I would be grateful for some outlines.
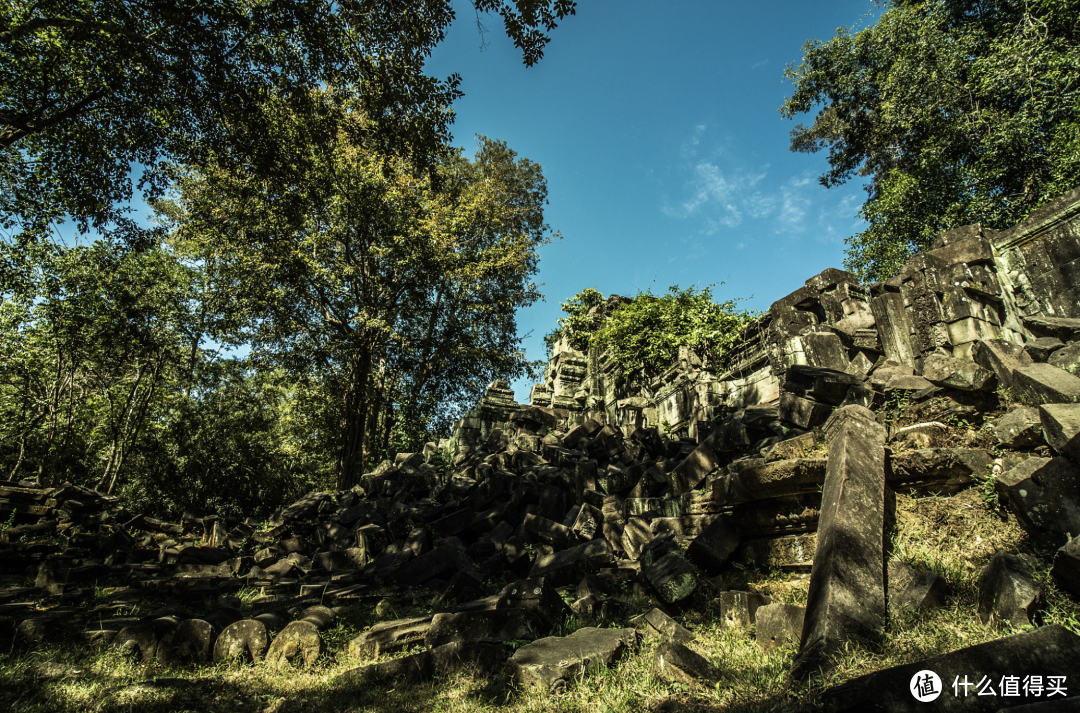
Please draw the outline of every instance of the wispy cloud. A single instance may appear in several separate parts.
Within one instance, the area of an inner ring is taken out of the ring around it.
[[[714,141],[709,140],[707,124],[702,123],[695,126],[680,148],[680,161],[673,174],[682,178],[677,189],[664,196],[660,207],[665,214],[673,218],[696,222],[698,234],[708,236],[722,234],[736,227],[769,233],[791,235],[811,234],[816,238],[831,241],[839,239],[839,232],[847,231],[861,200],[854,194],[830,193],[823,199],[819,185],[808,172],[786,176],[773,174],[768,165],[752,168],[735,162],[729,154],[713,148]],[[739,242],[736,247],[744,247],[746,242]]]
[[[751,65],[751,69],[758,69],[766,66],[770,63],[768,59],[763,59]]]

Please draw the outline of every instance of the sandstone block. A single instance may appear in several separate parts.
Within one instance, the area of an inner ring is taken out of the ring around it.
[[[890,614],[895,614],[905,609],[917,612],[921,612],[944,606],[947,593],[947,584],[943,577],[932,572],[915,569],[900,561],[893,560],[888,563],[888,604]]]
[[[1031,406],[1052,403],[1074,403],[1080,400],[1080,378],[1052,365],[1038,363],[1016,369],[1013,374],[1013,393],[1017,400]]]
[[[996,478],[995,487],[1001,499],[1006,503],[1024,527],[1036,537],[1058,545],[1066,533],[1080,533],[1080,473],[1077,466],[1067,458],[1059,456],[1051,459],[1032,457],[1024,460]]]
[[[876,637],[882,632],[886,615],[883,531],[886,517],[884,454],[885,429],[875,421],[873,413],[863,407],[851,406],[836,411],[825,426],[830,448],[817,537],[817,546],[810,582],[804,627],[799,653],[793,665],[792,676],[801,680],[821,667],[830,667],[832,654],[852,638]]]
[[[989,429],[1003,447],[1013,449],[1029,448],[1041,444],[1043,440],[1042,425],[1038,408],[1022,407],[1013,410],[990,425]]]
[[[1051,573],[1061,586],[1074,597],[1080,598],[1080,535],[1076,535],[1057,551]]]
[[[777,603],[765,605],[757,609],[755,627],[757,643],[766,653],[770,652],[789,643],[799,643],[803,629],[806,608],[791,604]]]
[[[1074,463],[1080,463],[1080,404],[1043,404],[1038,410],[1043,433],[1047,442],[1056,452],[1072,459]]]
[[[558,693],[583,670],[590,667],[611,666],[628,650],[636,647],[637,635],[634,629],[604,629],[585,627],[566,637],[550,637],[541,639],[518,649],[506,664],[506,672],[518,685],[537,686],[551,693]]]
[[[679,642],[669,640],[660,644],[654,652],[652,668],[654,675],[664,680],[690,685],[700,683],[710,687],[720,680],[720,673],[703,657]]]
[[[999,551],[981,572],[978,583],[979,594],[978,615],[982,623],[991,626],[1004,622],[1017,626],[1029,625],[1036,610],[1041,593],[1041,589],[1032,578],[1030,567],[1022,557]]]
[[[719,606],[721,625],[725,628],[748,628],[755,624],[757,611],[762,607],[772,603],[771,597],[759,593],[733,590],[720,593],[716,601]]]

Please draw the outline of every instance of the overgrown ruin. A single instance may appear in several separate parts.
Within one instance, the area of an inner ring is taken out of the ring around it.
[[[771,306],[719,362],[684,348],[676,362],[650,383],[622,380],[608,355],[554,345],[543,383],[533,386],[529,405],[517,404],[506,382],[495,382],[444,443],[385,462],[344,493],[313,493],[280,511],[268,526],[198,513],[174,524],[123,510],[115,500],[71,485],[46,490],[30,482],[2,483],[0,508],[15,524],[3,532],[0,565],[6,574],[25,574],[27,586],[0,591],[3,646],[30,646],[57,636],[121,648],[142,659],[175,665],[240,658],[262,665],[306,667],[321,656],[354,657],[357,666],[340,677],[340,686],[391,686],[477,665],[557,696],[587,666],[613,665],[645,637],[659,638],[654,674],[687,683],[720,681],[724,662],[706,660],[687,647],[694,639],[678,618],[710,602],[727,627],[753,627],[762,651],[792,644],[791,681],[804,681],[829,670],[838,651],[856,641],[870,646],[887,636],[895,612],[942,607],[946,586],[942,577],[892,558],[897,497],[950,496],[977,488],[994,494],[1035,540],[1056,551],[1053,576],[1075,601],[1080,591],[1080,189],[1002,232],[969,226],[946,233],[889,281],[862,287],[851,273],[829,268]],[[1066,676],[1068,699],[1080,694],[1080,637],[1055,624],[844,683],[821,694],[826,711],[914,710],[921,704],[906,691],[910,676],[926,667],[945,673],[974,666],[995,681],[1008,675]],[[988,626],[1037,624],[1040,595],[1025,560],[1002,551],[982,571],[977,617]],[[327,651],[321,636],[344,607],[392,607],[397,595],[431,602],[429,614],[400,618],[388,615],[341,651]],[[805,583],[805,606],[772,600],[743,586],[751,570],[769,570]],[[1047,698],[951,698],[945,694],[940,710],[988,710],[1037,703],[1031,711],[1061,711]],[[159,609],[136,617],[103,614],[152,599]],[[612,297],[589,313],[597,326],[624,297]],[[566,621],[625,624],[565,629]],[[630,610],[633,596],[656,605],[645,611]],[[257,591],[243,612],[236,594]]]

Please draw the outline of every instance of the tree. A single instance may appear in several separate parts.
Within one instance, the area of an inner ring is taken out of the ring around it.
[[[792,151],[814,152],[828,148],[830,169],[819,179],[824,186],[839,185],[857,174],[869,178],[868,197],[859,214],[870,224],[865,231],[849,238],[847,266],[868,281],[885,279],[896,273],[912,253],[927,249],[939,231],[977,222],[997,230],[1016,223],[1040,205],[1080,182],[1080,27],[1076,24],[1080,3],[1073,0],[893,0],[874,26],[854,33],[842,28],[827,42],[810,41],[804,45],[802,62],[784,72],[796,87],[779,111],[787,118],[819,108],[813,124],[792,130]]]
[[[719,303],[713,301],[711,287],[682,289],[675,285],[662,295],[654,295],[651,290],[638,293],[632,300],[614,305],[598,325],[586,316],[590,308],[603,302],[602,293],[592,288],[587,288],[560,305],[569,316],[558,320],[559,328],[545,338],[552,345],[565,334],[573,347],[580,350],[595,349],[599,352],[607,352],[615,362],[622,378],[652,378],[660,374],[678,358],[679,348],[683,346],[691,347],[707,359],[717,359],[739,339],[744,328],[756,315],[737,308],[735,299]]]
[[[136,238],[146,235],[123,216],[135,189],[131,173],[142,171],[141,184],[152,198],[164,189],[164,179],[151,170],[163,160],[195,164],[211,156],[219,163],[228,159],[265,174],[290,170],[291,158],[281,153],[270,131],[275,126],[258,107],[272,96],[289,103],[294,112],[333,117],[319,102],[342,99],[358,102],[370,118],[368,143],[409,152],[417,165],[426,165],[448,136],[452,101],[459,95],[457,74],[441,81],[423,74],[424,62],[455,16],[449,0],[39,0],[31,3],[5,3],[0,10],[0,221],[5,229],[41,235],[54,220],[72,216],[83,233],[91,226]],[[573,0],[471,0],[477,12],[497,12],[528,66],[540,59],[550,31],[576,8]],[[321,132],[308,139],[333,141],[338,130],[324,122]],[[335,92],[313,92],[323,86]]]
[[[198,260],[213,256],[225,283],[238,286],[231,298],[253,323],[252,356],[259,366],[279,366],[295,377],[313,376],[335,395],[340,425],[337,441],[339,487],[352,486],[370,460],[383,452],[404,418],[423,431],[431,422],[447,421],[454,409],[479,396],[489,379],[516,377],[528,368],[516,332],[515,311],[540,297],[530,279],[537,270],[537,248],[550,238],[542,217],[547,188],[539,166],[516,155],[500,142],[483,139],[472,162],[453,151],[435,168],[436,177],[419,173],[404,156],[382,154],[352,140],[363,132],[343,128],[332,146],[305,142],[304,119],[281,105],[276,135],[293,137],[287,147],[307,169],[292,185],[235,171],[228,165],[207,165],[181,179],[172,241]],[[366,121],[358,111],[348,121]]]
[[[30,261],[15,260],[26,256],[0,243],[0,258],[15,264],[20,280],[0,290],[0,457],[7,478],[15,478],[22,472],[34,473],[45,484],[71,479],[98,486],[110,493],[117,486],[181,357],[187,316],[188,274],[168,254],[158,251],[132,252],[100,240],[92,245],[66,249],[53,244],[37,245]]]

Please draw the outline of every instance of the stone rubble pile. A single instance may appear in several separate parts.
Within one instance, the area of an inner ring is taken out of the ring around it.
[[[1080,307],[1058,265],[1070,244],[1080,260],[1080,191],[1008,232],[992,235],[977,226],[943,235],[935,249],[915,256],[898,278],[865,289],[843,271],[827,270],[772,307],[721,364],[685,350],[668,371],[648,384],[618,376],[608,355],[557,345],[530,405],[518,405],[506,382],[494,382],[447,442],[385,461],[343,493],[314,492],[278,512],[268,523],[187,514],[176,524],[126,512],[116,500],[73,485],[49,490],[28,482],[0,483],[0,519],[13,518],[0,543],[0,572],[26,576],[26,587],[0,589],[0,639],[34,643],[73,630],[88,644],[109,644],[147,660],[182,663],[239,658],[272,666],[309,665],[324,654],[383,659],[344,674],[343,685],[427,679],[472,663],[556,693],[586,666],[613,665],[643,637],[658,637],[652,670],[669,680],[716,682],[721,673],[686,646],[694,638],[674,618],[711,603],[725,626],[754,629],[762,650],[797,647],[790,676],[802,680],[828,668],[848,642],[884,637],[891,616],[945,605],[945,580],[890,558],[895,493],[948,496],[988,481],[1036,541],[1058,550],[1052,574],[1064,590],[1080,599]],[[980,575],[978,617],[989,626],[1035,624],[1042,593],[1025,559],[1002,551]],[[1047,627],[945,656],[942,670],[960,665],[948,656],[974,655],[996,672],[1012,660],[1080,680],[1080,638],[1061,628]],[[756,567],[810,578],[805,608],[740,588],[737,573]],[[382,621],[338,651],[327,651],[327,634],[345,607],[375,607]],[[867,710],[877,684],[859,678],[826,697],[826,710]],[[621,629],[585,627],[570,632],[567,622],[624,620],[645,597],[658,606]],[[431,602],[431,614],[398,618],[395,602]],[[145,617],[124,616],[145,599],[165,604]],[[593,311],[596,324],[626,299],[613,297]],[[238,594],[258,592],[244,612]],[[874,675],[904,678],[906,667]]]

